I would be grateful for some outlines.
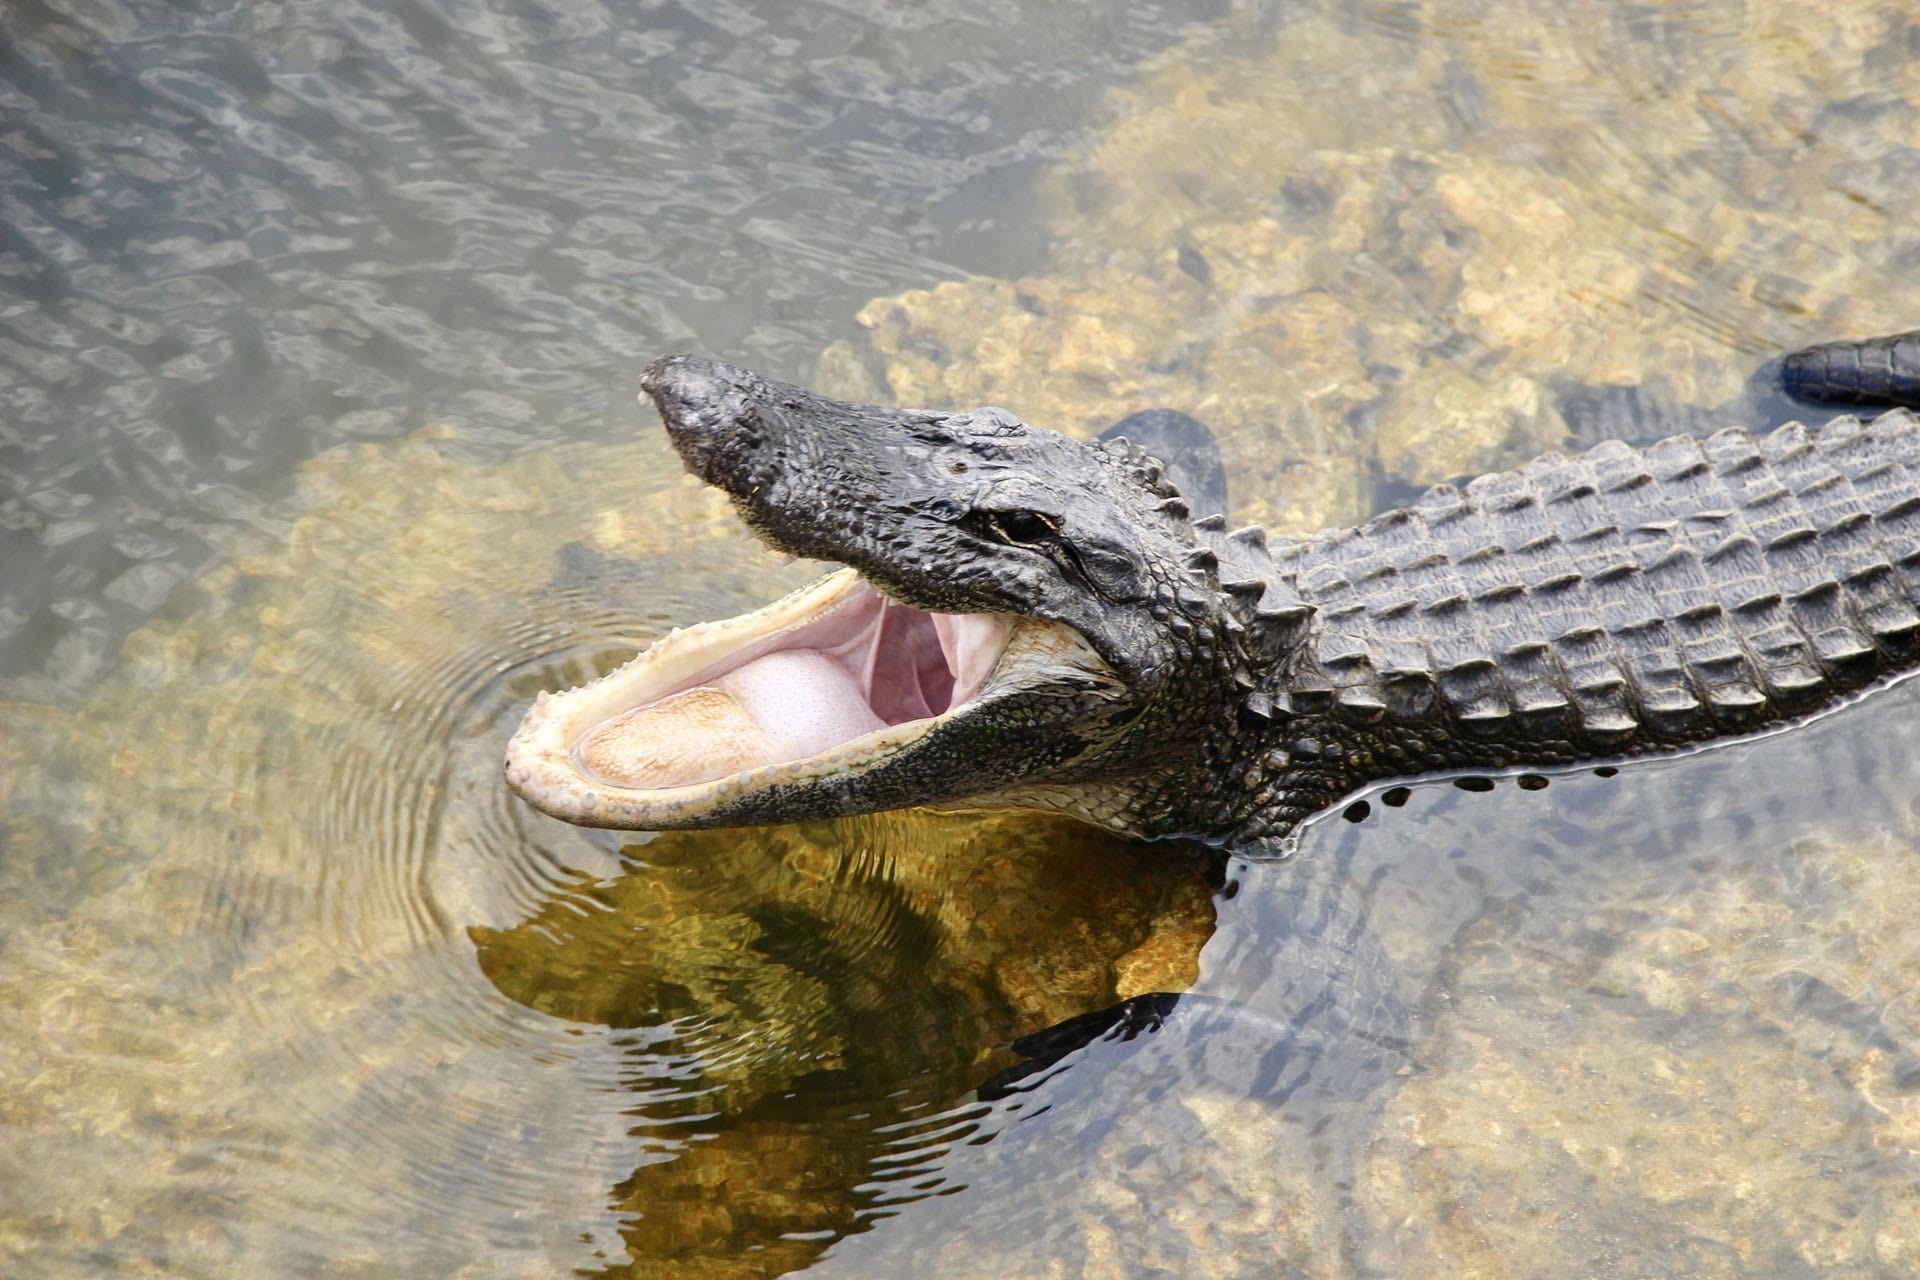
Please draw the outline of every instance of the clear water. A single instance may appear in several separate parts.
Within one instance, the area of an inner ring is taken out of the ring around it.
[[[1920,266],[1920,28],[1891,6],[1428,4],[59,4],[21,0],[0,23],[0,1263],[7,1276],[1061,1275],[1910,1274],[1920,1249],[1916,879],[1911,685],[1793,733],[1679,761],[1476,793],[1428,783],[1310,827],[1293,863],[1217,867],[1044,819],[903,814],[798,828],[623,840],[542,820],[502,792],[498,753],[532,694],[600,672],[669,626],[753,606],[813,572],[763,555],[667,452],[631,400],[638,363],[677,348],[912,400],[999,403],[1079,431],[1150,403],[1190,408],[1216,425],[1246,509],[1287,529],[1357,516],[1382,495],[1558,443],[1595,401],[1624,429],[1732,404],[1762,356],[1807,340],[1913,327],[1895,281]],[[1142,991],[1191,987],[1195,995],[1161,1033],[1095,1046],[1003,1101],[975,1099],[1018,1037]]]

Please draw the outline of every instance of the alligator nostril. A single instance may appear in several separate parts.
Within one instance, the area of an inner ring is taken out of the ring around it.
[[[743,399],[741,381],[729,367],[692,355],[671,355],[655,361],[644,370],[641,380],[642,389],[653,401],[668,429],[677,438],[709,434],[728,425]]]
[[[653,360],[642,372],[641,385],[644,392],[657,399],[675,386],[690,364],[698,365],[707,363],[693,356],[684,354],[672,354]]]

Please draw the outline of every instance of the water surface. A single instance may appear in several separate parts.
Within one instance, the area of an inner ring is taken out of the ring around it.
[[[863,395],[950,406],[992,401],[1077,432],[1155,403],[1197,412],[1222,435],[1240,510],[1292,533],[1359,516],[1392,494],[1578,439],[1764,412],[1745,382],[1763,356],[1805,341],[1920,324],[1889,284],[1919,269],[1920,27],[1888,5],[1465,3],[1350,6],[448,3],[14,6],[0,54],[0,1260],[21,1276],[970,1275],[1906,1274],[1914,1266],[1916,885],[1911,687],[1765,742],[1545,786],[1383,788],[1310,828],[1289,864],[1139,847],[1051,819],[903,814],[795,828],[632,839],[565,828],[511,801],[497,775],[503,740],[535,691],[594,676],[670,626],[752,607],[815,571],[766,556],[679,467],[631,399],[641,360],[689,347]],[[988,1102],[974,1088],[1015,1063],[1012,1040],[1130,995],[1192,988],[1163,1031],[1095,1045]]]

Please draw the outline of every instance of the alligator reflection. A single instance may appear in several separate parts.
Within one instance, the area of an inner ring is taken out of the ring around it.
[[[678,1137],[674,1158],[640,1167],[612,1192],[637,1267],[655,1275],[775,1275],[802,1265],[861,1224],[874,1204],[901,1197],[880,1166],[902,1160],[899,1126],[944,1111],[1015,1059],[1006,1049],[1012,1039],[1144,992],[1185,989],[1213,924],[1214,875],[1199,855],[1139,846],[1062,819],[901,814],[762,831],[678,832],[625,848],[627,874],[551,898],[535,916],[509,929],[470,929],[484,973],[510,998],[554,1017],[636,1031],[631,1051],[637,1115]]]

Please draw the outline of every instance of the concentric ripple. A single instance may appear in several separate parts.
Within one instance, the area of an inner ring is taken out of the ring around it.
[[[673,622],[737,612],[791,588],[815,567],[714,568],[758,563],[721,498],[674,475],[611,466],[619,451],[590,445],[533,453],[501,467],[459,462],[434,434],[327,454],[304,472],[292,522],[204,579],[177,617],[144,630],[130,646],[125,680],[104,687],[62,745],[61,774],[98,781],[66,801],[70,814],[152,825],[146,867],[93,899],[98,933],[123,954],[111,963],[75,963],[72,921],[10,938],[12,968],[63,1000],[56,1018],[97,1038],[22,1040],[67,1070],[112,1071],[169,1125],[164,1142],[126,1145],[89,1175],[128,1195],[182,1146],[204,1153],[208,1178],[241,1180],[256,1208],[208,1226],[245,1265],[296,1275],[337,1254],[329,1222],[395,1241],[382,1267],[434,1272],[483,1225],[516,1251],[581,1266],[594,1254],[801,1262],[860,1223],[889,1123],[960,1097],[994,1070],[993,1051],[1020,1032],[1112,1001],[1114,962],[1168,918],[1204,928],[1207,886],[1182,863],[1071,826],[896,816],[772,832],[675,833],[636,846],[549,820],[515,801],[499,779],[503,743],[538,690],[597,677]],[[126,1039],[103,1061],[97,1037],[117,1027]],[[1102,884],[1118,867],[1132,882],[1124,894]]]
[[[722,517],[707,496],[670,478],[583,487],[577,470],[608,470],[591,450],[561,451],[492,469],[449,461],[434,439],[329,454],[305,473],[290,528],[205,578],[176,619],[146,629],[130,644],[124,679],[104,686],[62,744],[58,775],[98,780],[64,806],[75,822],[124,833],[144,851],[121,883],[104,885],[81,918],[10,936],[10,975],[40,984],[86,1036],[24,1040],[67,1071],[111,1071],[135,1107],[167,1118],[161,1142],[125,1145],[78,1179],[129,1196],[183,1149],[206,1151],[208,1177],[241,1179],[272,1212],[213,1218],[208,1228],[249,1272],[303,1274],[337,1262],[339,1222],[386,1223],[381,1254],[397,1273],[439,1271],[470,1246],[474,1225],[514,1222],[531,1200],[552,1210],[512,1235],[513,1248],[573,1266],[584,1238],[619,1254],[609,1190],[665,1143],[629,1112],[636,1096],[691,1099],[711,1090],[667,1073],[636,1095],[630,1046],[507,1000],[475,970],[469,928],[522,919],[590,877],[618,872],[616,851],[557,823],[528,824],[498,783],[501,745],[535,685],[612,660],[640,641],[629,602],[610,596],[593,610],[553,582],[566,541],[599,538],[624,556],[672,562],[625,513],[653,510],[677,539]],[[694,611],[706,605],[660,588],[653,607]],[[92,962],[74,963],[90,935],[113,948]]]

